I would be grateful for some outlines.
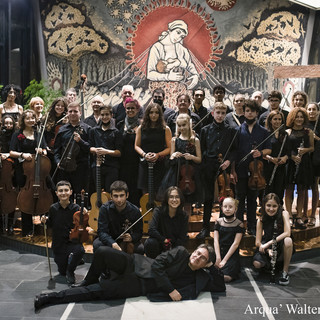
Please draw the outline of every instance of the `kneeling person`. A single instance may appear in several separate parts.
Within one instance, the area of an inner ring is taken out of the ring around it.
[[[80,210],[80,206],[70,202],[70,197],[72,194],[71,183],[63,180],[58,182],[56,188],[57,188],[56,193],[59,201],[51,205],[48,213],[48,217],[42,216],[41,220],[44,224],[48,219],[48,224],[52,229],[52,248],[54,256],[54,260],[58,266],[58,270],[61,275],[66,276],[67,282],[71,284],[75,283],[75,279],[74,272],[77,266],[80,262],[85,252],[83,245],[80,243],[71,241],[69,237],[71,229],[74,228],[73,219],[74,213]]]

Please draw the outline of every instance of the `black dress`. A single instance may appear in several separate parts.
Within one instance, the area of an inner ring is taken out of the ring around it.
[[[141,129],[141,147],[144,152],[147,153],[149,152],[158,153],[165,149],[166,147],[165,132],[165,128],[150,128],[148,129]],[[165,172],[165,158],[159,158],[156,162],[153,167],[153,177],[154,193],[156,194]],[[148,190],[148,161],[140,161],[139,166],[138,188],[142,190]]]
[[[170,167],[163,179],[160,186],[158,196],[159,194],[159,199],[162,199],[165,191],[168,187],[173,186],[178,186],[182,191],[184,195],[186,203],[192,203],[197,201],[201,201],[201,182],[199,169],[199,165],[190,160],[186,160],[183,158],[175,159],[170,160]],[[187,140],[184,140],[178,137],[179,138],[175,138],[175,152],[188,153],[192,155],[196,156],[196,149],[195,144]],[[184,183],[186,177],[190,177],[191,182],[190,185]],[[187,175],[182,176],[182,172]]]
[[[300,185],[306,188],[310,188],[312,184],[313,180],[313,168],[310,153],[305,153],[302,157],[300,164],[296,175],[296,166],[293,160],[290,158],[288,163],[287,182],[289,184],[295,184]],[[297,155],[299,146],[303,141],[304,148],[308,148],[310,146],[309,141],[309,130],[305,128],[300,130],[296,130],[292,129],[291,133],[288,137],[288,151],[290,155]]]
[[[266,195],[272,192],[277,194],[279,198],[282,201],[284,195],[284,191],[286,186],[286,172],[287,164],[279,165],[276,170],[271,185],[269,185],[270,180],[275,166],[275,164],[264,159],[264,175],[267,184],[265,190]],[[285,132],[281,134],[280,133],[278,139],[274,135],[270,138],[272,149],[270,156],[274,158],[278,157],[282,144],[284,140],[285,136],[287,136],[286,140],[284,143],[282,151],[280,156],[282,157],[286,155],[290,157],[288,149],[288,137],[286,132]]]
[[[222,261],[229,250],[235,239],[236,233],[244,233],[244,228],[240,226],[243,222],[237,219],[229,223],[224,220],[224,218],[219,218],[215,224],[214,230],[219,232],[219,242],[221,258]],[[239,247],[236,250],[221,270],[222,270],[223,274],[232,277],[232,279],[238,279],[241,269],[240,259],[239,252]]]
[[[314,139],[314,150],[315,150],[311,155],[313,165],[313,169],[314,177],[320,177],[320,165],[315,165],[313,160],[316,155],[318,157],[320,153],[318,150],[320,149],[320,140],[318,140]],[[315,129],[316,121],[309,121],[307,125],[307,127],[314,131],[315,135],[318,137],[320,137],[320,122],[319,120]],[[320,162],[318,159],[317,163],[319,163]]]
[[[125,181],[127,184],[129,191],[129,195],[128,200],[132,203],[138,207],[140,207],[139,201],[141,196],[141,192],[137,189],[138,174],[138,170],[139,166],[140,158],[138,154],[134,149],[135,141],[136,134],[134,130],[126,131],[123,130],[123,147],[121,152],[120,165],[120,180]]]

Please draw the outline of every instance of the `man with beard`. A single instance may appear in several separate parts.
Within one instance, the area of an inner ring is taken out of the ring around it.
[[[249,175],[249,163],[255,159],[262,160],[264,156],[271,154],[271,144],[269,139],[262,143],[268,136],[269,132],[257,123],[257,119],[259,112],[259,106],[255,100],[246,100],[243,106],[245,121],[239,128],[237,139],[237,148],[235,166],[233,173],[232,171],[236,184],[236,198],[239,202],[237,213],[237,218],[242,221],[245,209],[245,202],[247,199],[247,208],[246,212],[247,216],[247,229],[249,234],[255,235],[256,223],[256,210],[257,206],[256,199],[258,195],[258,190],[253,190],[248,187]],[[249,153],[251,153],[244,161],[240,161]],[[261,142],[262,144],[256,150],[256,148]]]
[[[213,248],[209,245],[205,244],[201,244],[193,253],[189,254],[185,248],[180,246],[161,254],[154,259],[149,258],[142,255],[129,255],[121,251],[115,250],[109,247],[100,247],[95,254],[93,260],[92,264],[84,280],[74,287],[63,291],[37,295],[34,302],[35,311],[46,305],[85,301],[119,299],[146,295],[152,301],[175,301],[196,299],[201,291],[220,292],[225,291],[225,287],[223,275],[214,265],[216,259]],[[106,276],[106,271],[111,271],[115,273],[110,277]]]
[[[172,114],[174,114],[174,110],[172,108],[166,107],[164,105],[165,93],[163,89],[159,88],[154,90],[152,96],[153,102],[159,104],[162,108],[164,119],[167,124],[168,117]]]

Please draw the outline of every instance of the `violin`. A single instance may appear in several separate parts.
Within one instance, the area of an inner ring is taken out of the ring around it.
[[[225,171],[227,170],[223,170],[221,174],[218,177],[219,195],[219,197],[234,197],[234,193],[232,189],[230,187],[230,174]],[[223,160],[222,154],[219,154],[218,157],[219,162],[222,164]]]
[[[195,188],[194,171],[194,167],[191,165],[190,165],[188,160],[186,160],[186,163],[181,166],[180,170],[180,174],[179,187],[183,193],[183,194],[188,195],[190,195],[195,192]]]
[[[60,162],[58,167],[68,172],[72,172],[76,170],[77,166],[77,164],[76,159],[80,151],[80,149],[79,145],[74,139],[74,133],[73,133],[70,138],[67,145]],[[82,128],[79,126],[80,127],[76,128],[75,132],[81,135],[82,133]]]
[[[257,159],[258,158],[254,158],[249,164],[250,178],[249,176],[248,187],[252,190],[263,190],[266,186],[266,181],[263,175],[263,163],[262,161]],[[254,145],[252,149],[255,149]]]
[[[119,244],[119,245],[122,250],[123,251],[129,254],[133,254],[134,252],[134,244],[132,242],[122,241]],[[128,219],[126,219],[123,225],[123,229],[126,230],[130,227],[131,223]]]
[[[1,213],[4,214],[8,214],[14,212],[16,207],[17,201],[17,197],[18,193],[14,187],[13,188],[12,179],[14,173],[13,166],[14,161],[10,158],[8,158],[4,160],[1,160],[2,162],[0,182],[0,191],[1,209]],[[1,159],[1,154],[0,157]]]
[[[60,124],[55,126],[54,134],[54,138],[53,138],[49,141],[48,146],[51,149],[53,149],[55,141],[57,135],[59,130],[63,124]]]
[[[87,213],[85,215],[84,212],[85,196],[85,192],[83,189],[81,192],[81,209],[73,214],[73,221],[74,227],[71,231],[69,237],[70,240],[74,242],[78,242],[82,243],[87,241],[89,237],[89,233],[86,229],[86,227],[90,226],[88,224],[89,217]]]

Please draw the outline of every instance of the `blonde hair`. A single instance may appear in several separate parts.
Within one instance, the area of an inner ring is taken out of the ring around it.
[[[186,121],[189,125],[188,140],[195,140],[195,134],[193,130],[192,129],[192,121],[191,117],[187,114],[179,114],[176,120],[176,137],[179,137],[181,133],[178,128],[178,121]]]
[[[37,96],[38,97],[34,97],[30,100],[29,107],[33,110],[35,105],[39,100],[43,105],[44,107],[44,102],[42,98]]]
[[[221,206],[223,206],[223,204],[226,199],[231,199],[234,203],[236,211],[237,210],[239,202],[238,200],[233,198],[234,197],[227,197],[223,199]]]
[[[227,106],[222,102],[215,102],[214,106],[213,107],[213,111],[218,109],[220,110],[227,111]]]

